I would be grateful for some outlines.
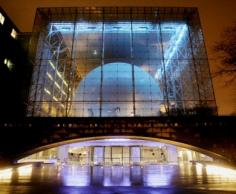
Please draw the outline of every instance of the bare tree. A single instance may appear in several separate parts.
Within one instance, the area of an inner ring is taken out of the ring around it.
[[[229,83],[236,81],[236,21],[235,21],[232,26],[229,27],[224,30],[221,36],[221,40],[217,41],[213,48],[216,53],[218,54],[221,61],[221,65],[219,66],[217,72],[214,74],[217,76],[227,75],[227,79],[226,84]]]

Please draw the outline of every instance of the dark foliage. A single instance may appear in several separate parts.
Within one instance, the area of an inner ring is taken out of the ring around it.
[[[215,75],[217,76],[226,75],[228,80],[227,83],[231,83],[235,81],[236,81],[236,22],[234,22],[231,26],[225,29],[221,36],[221,40],[218,41],[214,46],[214,50],[219,56],[222,64],[219,66],[217,71]]]

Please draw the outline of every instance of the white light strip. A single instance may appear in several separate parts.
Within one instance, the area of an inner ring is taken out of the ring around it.
[[[54,82],[57,88],[65,95],[66,95],[65,91],[61,88],[59,84],[55,81],[56,82]]]
[[[47,72],[47,77],[48,75],[49,79],[53,81],[53,78],[50,73]]]
[[[61,73],[57,71],[56,70],[57,75],[62,79],[63,79]]]
[[[55,80],[54,84],[55,82],[56,87],[60,90],[61,90],[61,88],[57,82]]]
[[[102,32],[103,30],[103,26],[102,22],[93,23],[83,22],[79,22],[75,24],[75,28],[73,23],[69,23],[63,22],[65,23],[50,23],[50,29],[49,34],[52,34],[57,32],[66,33],[73,33],[74,31],[80,33],[93,33]],[[132,26],[132,30],[133,32],[146,33],[151,31],[155,32],[158,24],[154,24],[150,22],[117,22],[115,23],[109,23],[105,24],[106,29],[105,32],[114,33],[119,33],[130,32],[131,30],[131,24]],[[172,23],[165,23],[163,26],[163,32],[172,32],[176,30],[176,25]]]
[[[44,88],[44,91],[49,95],[51,95],[51,93],[48,89]]]
[[[56,73],[61,80],[62,80],[64,84],[68,87],[68,84],[67,83],[63,78],[62,74],[57,70],[55,66],[52,62],[53,61],[49,60],[49,63],[52,68],[56,71]],[[53,80],[52,76],[47,72],[48,77],[52,80]]]
[[[59,101],[58,100],[54,95],[53,98],[55,101]]]
[[[187,26],[186,24],[182,24],[178,29],[174,36],[172,37],[170,41],[172,43],[173,41],[174,45],[175,46],[170,45],[169,49],[164,53],[164,59],[168,59],[167,60],[164,65],[165,65],[165,68],[168,69],[171,61],[173,57],[174,57],[177,52],[180,45],[187,31]],[[156,79],[161,79],[161,78],[163,74],[163,69],[161,68],[159,68],[156,73],[155,76]]]
[[[178,49],[178,47],[179,47],[182,40],[185,35],[187,28],[186,24],[182,26],[177,30],[177,31],[175,36],[169,41],[174,43],[174,46],[172,46],[165,52],[164,56],[165,60],[166,58],[168,59],[166,63],[164,64],[167,66],[168,66],[170,62],[176,53]]]
[[[66,94],[64,90],[61,90],[61,91],[66,97]]]
[[[49,62],[49,63],[54,70],[55,70],[55,66],[51,61],[50,59]]]

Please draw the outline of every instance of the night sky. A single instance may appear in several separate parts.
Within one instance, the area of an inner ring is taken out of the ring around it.
[[[236,21],[236,0],[93,0],[24,0],[0,0],[0,5],[10,17],[22,33],[23,32],[30,32],[32,29],[35,13],[37,7],[61,7],[96,6],[150,6],[189,7],[198,7],[206,43],[210,64],[211,72],[215,72],[216,68],[219,64],[219,61],[212,50],[214,44],[220,37],[220,35],[224,28],[231,25],[233,21]],[[222,78],[214,78],[213,82],[215,91],[216,100],[218,107],[219,114],[229,114],[236,113],[236,83],[226,86],[223,84],[225,78],[221,77]]]

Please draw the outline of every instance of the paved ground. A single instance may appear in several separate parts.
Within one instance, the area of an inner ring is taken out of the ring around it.
[[[220,175],[215,167],[213,172],[208,171],[204,168],[200,168],[192,164],[184,165],[174,165],[166,164],[164,165],[152,165],[143,167],[139,166],[125,167],[119,166],[107,167],[97,166],[93,167],[71,166],[72,165],[63,166],[49,165],[33,166],[21,169],[18,167],[13,167],[12,174],[0,175],[0,194],[221,194],[236,193],[236,173],[231,175],[229,174]]]
[[[206,190],[202,190],[178,188],[162,188],[140,187],[54,187],[42,185],[26,186],[2,186],[4,185],[0,186],[0,194],[227,194],[236,193],[236,192],[230,191]]]

